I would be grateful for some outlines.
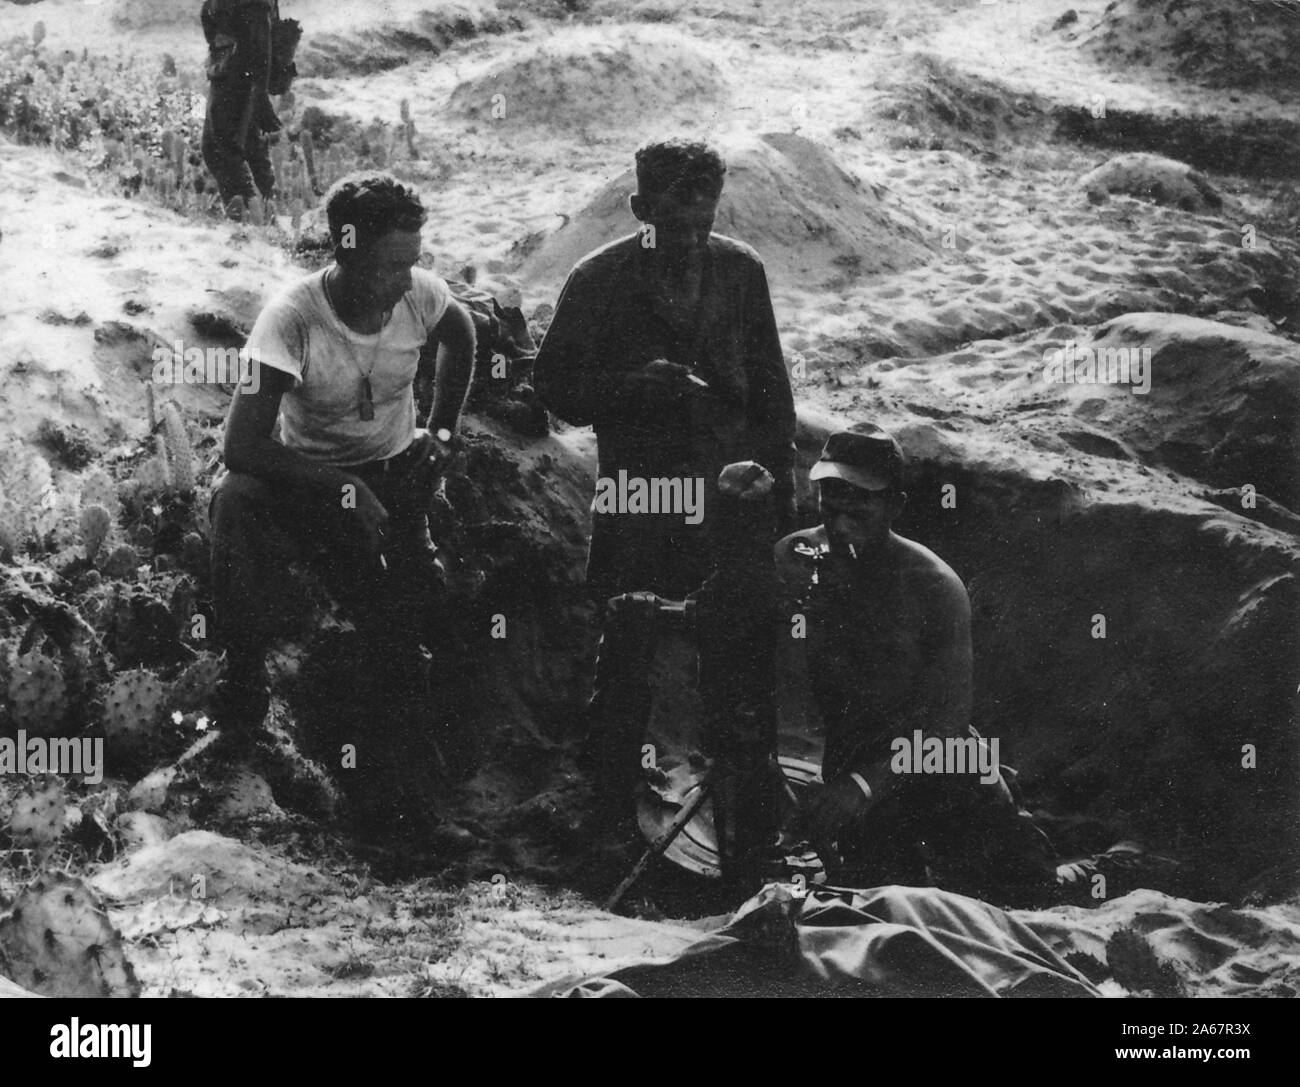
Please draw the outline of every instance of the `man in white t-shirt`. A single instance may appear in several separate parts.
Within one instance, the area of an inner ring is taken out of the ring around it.
[[[325,551],[330,587],[356,624],[363,652],[361,674],[372,676],[418,655],[421,625],[436,572],[426,513],[437,474],[452,455],[459,418],[473,372],[474,325],[441,278],[417,266],[426,214],[416,193],[388,174],[354,174],[336,183],[325,198],[336,262],[289,285],[265,305],[244,348],[251,374],[233,399],[223,449],[229,473],[213,497],[213,597],[218,637],[228,659],[217,713],[225,744],[239,754],[248,750],[268,707],[265,656],[274,632],[287,563]],[[417,428],[414,380],[431,363],[436,366],[433,405],[424,429]]]

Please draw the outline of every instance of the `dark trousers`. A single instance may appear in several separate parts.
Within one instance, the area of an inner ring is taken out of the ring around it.
[[[349,693],[330,707],[332,742],[350,744],[356,763],[339,776],[362,826],[394,834],[418,834],[434,820],[445,787],[443,759],[436,742],[428,654],[422,646],[433,626],[439,583],[422,495],[398,468],[386,470],[374,466],[350,469],[367,483],[390,514],[384,552],[387,569],[366,556],[355,510],[345,508],[338,493],[307,493],[240,473],[229,473],[212,498],[212,578],[217,637],[229,657],[225,683],[229,710],[257,703],[247,692],[260,681],[265,653],[293,611],[288,565],[295,561],[316,560],[328,588],[357,629],[358,656],[343,689]],[[328,766],[339,767],[340,747],[324,752]]]
[[[255,88],[251,82],[228,79],[210,80],[202,144],[202,152],[205,163],[216,181],[223,204],[228,204],[237,195],[247,203],[257,193],[268,199],[274,194],[274,174],[269,155],[269,142],[258,121]]]
[[[840,863],[828,862],[828,875],[834,884],[867,887],[890,885],[936,886],[1006,907],[1028,907],[1053,902],[1056,886],[1056,854],[1047,836],[1018,804],[1004,780],[982,785],[977,775],[900,775],[897,787],[840,834]]]
[[[364,647],[378,657],[414,654],[425,635],[434,601],[436,571],[428,539],[424,495],[413,493],[407,477],[395,469],[388,473],[355,468],[391,515],[383,552],[387,569],[366,555],[356,510],[344,507],[340,493],[305,492],[240,473],[229,473],[212,498],[212,583],[217,638],[234,663],[260,662],[294,607],[284,594],[291,588],[285,575],[290,562],[316,560],[329,590],[357,627]]]

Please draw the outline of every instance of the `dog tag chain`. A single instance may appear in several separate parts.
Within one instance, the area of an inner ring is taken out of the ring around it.
[[[379,330],[377,342],[372,349],[369,367],[363,372],[351,343],[348,343],[348,350],[354,364],[361,373],[361,386],[358,404],[359,419],[364,422],[374,421],[375,413],[374,400],[370,377],[376,363],[386,324],[386,320]],[[324,289],[329,303],[335,314],[339,312],[329,285],[328,270],[323,279]]]

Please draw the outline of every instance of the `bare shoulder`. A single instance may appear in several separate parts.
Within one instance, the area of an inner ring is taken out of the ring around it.
[[[950,565],[927,547],[907,538],[896,536],[901,548],[899,554],[904,585],[908,591],[923,599],[936,610],[969,612],[969,598],[963,581]]]

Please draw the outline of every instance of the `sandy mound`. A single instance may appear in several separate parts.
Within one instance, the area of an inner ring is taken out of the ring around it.
[[[931,149],[949,147],[981,149],[1001,139],[1013,138],[1043,127],[1045,105],[1034,95],[1027,95],[963,71],[933,55],[917,54],[889,76],[881,102],[874,109],[875,116],[902,129],[891,133],[890,140],[893,147]]]
[[[1121,0],[1111,4],[1085,38],[1087,50],[1104,64],[1121,67],[1172,65],[1179,74],[1215,86],[1300,89],[1300,68],[1295,59],[1300,50],[1300,8],[1291,0],[1205,0],[1191,5],[1181,0]]]
[[[1145,153],[1131,153],[1117,156],[1082,177],[1078,184],[1095,200],[1109,193],[1121,193],[1194,212],[1219,212],[1225,209],[1225,200],[1202,174],[1183,163],[1157,155]]]
[[[138,29],[163,25],[192,24],[200,39],[199,10],[201,4],[180,0],[116,0],[112,15],[114,26],[125,29]]]
[[[1101,325],[1090,347],[1099,353],[1114,349],[1150,349],[1152,373],[1151,392],[1137,396],[1121,385],[1065,385],[1077,398],[1073,414],[1126,443],[1145,460],[1218,487],[1240,487],[1244,484],[1294,510],[1300,510],[1300,475],[1297,471],[1296,427],[1300,419],[1300,347],[1278,336],[1193,317],[1172,314],[1134,313]]]
[[[114,863],[92,878],[94,888],[115,900],[128,901],[173,893],[182,886],[187,895],[196,875],[204,876],[206,898],[220,900],[225,907],[275,897],[291,900],[328,891],[328,880],[315,870],[263,852],[249,845],[201,829],[178,835],[161,844],[148,846]]]
[[[295,60],[303,77],[332,77],[370,74],[402,67],[421,55],[439,55],[455,44],[482,35],[521,29],[523,24],[516,15],[503,16],[492,4],[460,2],[433,6],[422,4],[417,6],[384,4],[385,22],[363,22],[349,18],[342,26],[326,12],[309,16],[286,10],[281,14],[302,19],[306,35]]]
[[[824,147],[803,137],[782,132],[727,146],[728,176],[714,230],[753,245],[765,262],[772,282],[813,289],[834,278],[885,275],[922,265],[930,258],[924,222],[896,205],[886,205],[884,189],[867,187],[845,172]],[[577,259],[603,244],[631,233],[637,225],[628,207],[628,196],[635,191],[635,174],[631,169],[604,187],[589,205],[522,262],[519,273],[524,280],[552,284],[563,279]]]
[[[452,112],[472,119],[523,127],[542,125],[557,129],[592,127],[626,132],[640,120],[664,123],[680,115],[716,112],[728,98],[727,80],[719,65],[683,34],[649,26],[614,35],[606,30],[575,30],[524,46],[494,61],[483,71],[455,87],[449,103]]]

